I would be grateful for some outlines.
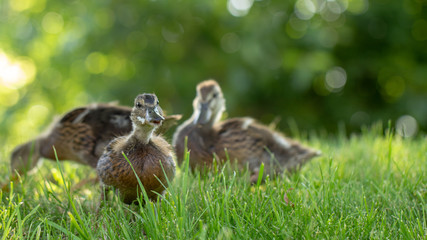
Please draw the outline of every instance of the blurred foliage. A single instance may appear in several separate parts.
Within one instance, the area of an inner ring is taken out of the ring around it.
[[[131,105],[135,96],[143,92],[156,92],[163,108],[170,113],[183,113],[187,119],[192,111],[191,103],[195,93],[195,85],[201,80],[213,78],[219,81],[225,93],[229,116],[253,116],[268,124],[277,116],[282,118],[278,128],[286,130],[287,120],[292,117],[303,130],[320,128],[335,131],[340,121],[350,130],[357,130],[360,126],[381,119],[385,121],[391,119],[411,129],[400,132],[427,128],[427,2],[423,0],[388,1],[384,0],[303,0],[292,1],[257,0],[217,0],[207,1],[185,0],[177,1],[155,0],[150,1],[82,0],[59,1],[47,0],[0,0],[0,129],[3,140],[13,144],[25,141],[39,133],[57,115],[77,106],[99,101],[107,102],[117,100],[122,104]]]

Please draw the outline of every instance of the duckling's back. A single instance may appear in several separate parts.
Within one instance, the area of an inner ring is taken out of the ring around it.
[[[83,108],[77,108],[65,114],[53,127],[43,140],[40,151],[42,156],[47,158],[54,159],[55,155],[52,146],[56,146],[55,147],[59,160],[69,159],[95,167],[98,159],[101,155],[108,142],[115,137],[129,133],[132,127],[129,117],[131,109],[127,107],[117,106],[109,104],[94,104]]]
[[[319,153],[309,148],[303,146],[297,142],[283,136],[281,133],[274,131],[250,118],[232,118],[221,123],[217,126],[218,142],[216,146],[216,152],[220,158],[225,159],[226,155],[223,149],[226,148],[231,161],[237,160],[242,165],[248,164],[251,171],[256,171],[263,161],[265,165],[265,171],[268,173],[279,173],[285,171],[293,171]]]

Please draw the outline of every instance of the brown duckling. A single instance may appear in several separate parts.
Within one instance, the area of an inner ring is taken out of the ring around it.
[[[267,174],[276,174],[285,171],[293,171],[312,158],[319,155],[321,152],[303,146],[299,143],[284,136],[279,132],[272,130],[253,119],[248,117],[240,118],[233,118],[223,121],[219,121],[223,112],[225,111],[225,100],[220,87],[216,81],[212,80],[207,80],[198,84],[196,97],[193,102],[194,111],[192,117],[178,127],[173,137],[173,141],[179,164],[183,161],[185,145],[185,138],[188,137],[187,146],[190,153],[190,167],[193,169],[200,167],[211,166],[214,154],[220,160],[226,160],[228,156],[231,161],[236,161],[240,167],[244,167],[248,164],[249,169],[253,174],[250,181],[257,181],[260,164],[264,162],[264,172]]]
[[[130,134],[113,139],[106,148],[97,165],[97,173],[104,185],[114,187],[120,192],[123,202],[130,204],[137,199],[139,185],[135,173],[141,181],[150,200],[155,200],[159,194],[163,192],[168,183],[166,177],[170,182],[174,178],[175,170],[174,154],[171,145],[161,137],[152,133],[162,124],[164,117],[157,98],[155,94],[141,94],[136,97],[135,104],[130,117],[133,128]],[[101,197],[102,200],[106,194],[105,192]],[[127,161],[123,154],[125,154],[129,161]],[[129,162],[132,164],[133,168],[130,166]]]
[[[102,154],[106,145],[114,138],[120,136],[130,133],[132,129],[132,123],[130,117],[132,108],[125,106],[119,106],[115,104],[94,104],[74,109],[66,113],[58,120],[53,122],[52,126],[47,132],[28,142],[18,146],[14,149],[11,155],[11,166],[13,174],[16,171],[21,174],[35,167],[41,158],[45,158],[55,160],[54,146],[57,154],[58,160],[70,160],[96,168],[97,163],[99,158]],[[161,134],[165,132],[174,125],[181,119],[181,115],[171,115],[165,117],[162,126],[156,129],[156,134]]]

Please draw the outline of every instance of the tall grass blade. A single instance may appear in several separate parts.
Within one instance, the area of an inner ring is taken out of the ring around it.
[[[54,153],[58,169],[59,169],[63,183],[65,192],[67,193],[68,197],[68,202],[74,214],[74,215],[69,212],[67,213],[70,218],[70,222],[83,237],[85,239],[91,239],[90,232],[87,228],[85,223],[82,219],[80,215],[75,206],[73,197],[72,196],[70,186],[69,188],[70,182],[68,185],[67,183],[64,176],[62,167],[61,166],[59,162],[56,150],[54,146],[53,147]],[[76,217],[73,216],[75,215]]]
[[[257,188],[259,188],[261,184],[263,179],[264,167],[264,163],[261,163],[259,170],[258,177],[256,185]]]

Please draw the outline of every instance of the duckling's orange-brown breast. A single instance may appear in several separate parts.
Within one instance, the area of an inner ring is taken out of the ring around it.
[[[97,170],[101,179],[105,184],[113,186],[123,190],[127,189],[133,193],[138,185],[138,181],[134,174],[136,173],[147,192],[152,190],[160,192],[164,189],[162,183],[167,186],[166,176],[171,182],[175,174],[175,163],[173,159],[173,154],[168,143],[160,137],[154,136],[147,145],[139,142],[127,141],[126,137],[119,138],[111,143],[107,149],[106,153],[102,156],[98,164]],[[123,152],[129,161],[123,156]],[[128,164],[132,163],[132,167]]]

